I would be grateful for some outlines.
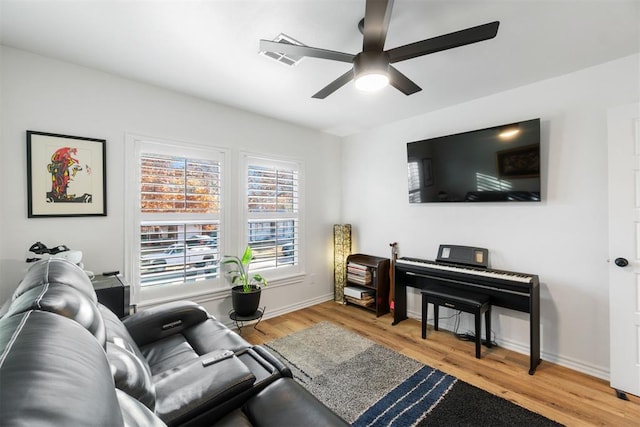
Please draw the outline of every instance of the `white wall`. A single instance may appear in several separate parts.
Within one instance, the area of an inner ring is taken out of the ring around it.
[[[134,208],[125,204],[123,196],[125,184],[124,149],[126,132],[228,148],[235,162],[241,150],[301,159],[304,163],[307,200],[305,217],[307,250],[304,257],[306,277],[305,283],[264,289],[262,302],[270,315],[333,297],[332,252],[332,224],[339,221],[340,209],[339,187],[340,183],[340,140],[336,137],[115,76],[1,46],[0,90],[2,95],[0,127],[3,166],[0,170],[0,228],[0,303],[8,298],[23,274],[25,253],[31,244],[39,240],[49,246],[61,244],[83,251],[85,267],[97,273],[113,270],[125,271],[124,210]],[[27,218],[26,181],[26,130],[30,130],[107,139],[108,213],[106,217],[59,218]],[[226,295],[204,304],[224,321],[230,308],[230,297]],[[234,209],[239,203],[231,201]]]
[[[0,170],[0,302],[8,298],[23,272],[25,251],[37,239],[50,246],[61,243],[84,250],[86,267],[98,272],[124,268],[124,210],[124,153],[125,131],[230,148],[236,157],[240,149],[303,158],[306,170],[306,215],[308,248],[305,259],[307,277],[304,284],[267,289],[263,296],[268,312],[273,315],[332,297],[331,228],[336,221],[354,224],[354,250],[388,257],[390,242],[398,241],[400,255],[434,259],[439,243],[488,247],[492,267],[540,274],[543,360],[555,361],[605,379],[608,375],[609,339],[607,271],[607,212],[606,111],[608,107],[638,101],[638,55],[375,129],[346,139],[340,164],[340,142],[334,137],[144,84],[0,46],[0,145],[3,161]],[[538,204],[409,205],[407,199],[406,142],[535,117],[542,118],[543,202]],[[107,139],[108,216],[92,218],[28,219],[26,197],[26,129]],[[527,315],[495,308],[492,327],[500,344],[524,352],[528,350]],[[206,302],[215,315],[224,317],[230,307],[227,299]],[[414,293],[409,300],[410,316],[419,316],[417,300]]]
[[[603,378],[608,378],[609,352],[607,235],[607,149],[606,112],[608,107],[639,100],[637,55],[399,122],[347,138],[343,151],[343,222],[353,224],[356,249],[362,252],[389,257],[389,242],[399,242],[399,255],[435,259],[438,245],[445,243],[489,248],[491,268],[539,274],[541,282],[541,309],[542,357]],[[407,142],[538,117],[542,118],[542,150],[543,202],[522,204],[486,203],[479,204],[413,205],[408,204],[406,146]],[[528,354],[528,316],[496,307],[493,314],[493,330],[500,344]],[[409,316],[419,317],[418,295],[412,290],[409,295]],[[465,329],[474,330],[469,317],[465,317]]]

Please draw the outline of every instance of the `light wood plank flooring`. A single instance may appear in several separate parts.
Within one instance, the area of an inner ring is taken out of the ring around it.
[[[414,319],[408,319],[393,327],[391,313],[377,318],[373,313],[355,306],[346,306],[330,301],[263,321],[257,327],[262,333],[249,326],[242,328],[243,337],[253,344],[261,344],[311,326],[322,321],[329,321],[360,334],[382,345],[428,365],[439,369],[469,383],[568,426],[640,426],[640,397],[629,395],[629,401],[618,399],[608,382],[544,361],[539,366],[534,376],[528,375],[529,357],[503,348],[482,348],[482,359],[475,359],[474,343],[458,340],[452,333],[442,330],[435,332],[429,327],[427,340],[422,340],[420,322]]]

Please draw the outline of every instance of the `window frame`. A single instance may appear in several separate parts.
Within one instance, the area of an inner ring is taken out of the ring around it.
[[[125,222],[130,225],[125,227],[125,259],[126,273],[125,277],[131,286],[131,302],[145,305],[187,298],[196,299],[200,296],[231,289],[224,275],[223,270],[219,269],[218,277],[210,279],[173,285],[142,286],[140,282],[140,250],[141,241],[140,228],[145,216],[140,209],[140,177],[141,156],[142,152],[180,157],[201,158],[220,161],[220,178],[222,185],[220,193],[220,209],[217,219],[219,223],[218,249],[220,255],[227,253],[226,249],[229,244],[230,228],[228,218],[230,187],[229,172],[229,150],[197,143],[127,133],[126,137],[125,162],[125,201],[131,208],[125,210]],[[183,215],[179,213],[155,214],[166,217],[166,222],[188,222],[198,220],[197,215]]]
[[[238,243],[245,245],[238,250],[244,250],[249,241],[249,219],[262,219],[266,221],[274,217],[269,214],[262,214],[253,215],[249,213],[248,202],[248,186],[249,164],[268,167],[280,167],[284,169],[295,169],[298,175],[297,184],[297,214],[285,213],[282,219],[294,219],[297,223],[297,234],[295,238],[297,250],[297,264],[257,270],[269,280],[289,282],[285,279],[297,280],[304,273],[305,245],[306,237],[304,217],[304,202],[305,198],[304,189],[304,165],[303,160],[274,155],[269,155],[247,151],[241,153],[241,173],[240,180],[242,193],[239,202],[242,221],[238,225],[242,241]]]

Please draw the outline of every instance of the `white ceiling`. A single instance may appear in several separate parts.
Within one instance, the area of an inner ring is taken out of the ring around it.
[[[640,1],[526,0],[395,0],[385,48],[390,48],[496,20],[500,21],[499,35],[494,39],[394,64],[403,73],[422,87],[422,91],[408,97],[390,87],[374,94],[359,93],[351,82],[324,100],[311,99],[312,95],[349,69],[349,64],[306,57],[298,66],[288,67],[258,54],[259,38],[272,39],[282,32],[310,46],[356,54],[362,49],[362,36],[356,26],[364,14],[365,0],[220,0],[200,1],[0,0],[0,40],[2,44],[97,69],[338,135],[346,135],[608,61],[640,51]]]

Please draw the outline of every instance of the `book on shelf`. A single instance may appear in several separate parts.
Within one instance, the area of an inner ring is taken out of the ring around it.
[[[354,269],[367,271],[369,268],[367,266],[349,261],[347,265],[348,267],[352,267]]]
[[[372,279],[372,274],[370,268],[362,265],[349,262],[347,265],[347,280],[351,282],[365,285],[371,283]]]
[[[354,298],[360,299],[364,299],[368,297],[373,297],[374,291],[370,289],[353,286],[346,286],[343,290],[345,296],[348,296]]]
[[[371,276],[371,271],[369,270],[362,270],[353,268],[348,266],[347,268],[347,272],[351,274],[360,276],[367,277]]]
[[[367,307],[371,306],[373,305],[375,301],[373,296],[368,296],[367,298],[361,299],[345,296],[345,299],[349,302],[360,306]]]
[[[363,285],[367,285],[371,284],[371,278],[366,278],[358,276],[354,276],[347,274],[347,281],[350,282]]]

